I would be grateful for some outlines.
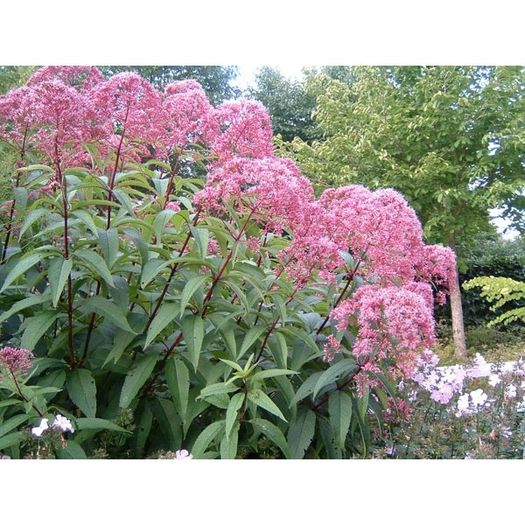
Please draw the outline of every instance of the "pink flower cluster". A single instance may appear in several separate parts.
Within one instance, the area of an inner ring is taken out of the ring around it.
[[[116,75],[106,80],[96,67],[80,66],[48,66],[36,71],[25,86],[0,97],[0,139],[9,141],[26,150],[30,147],[55,163],[60,162],[62,167],[77,166],[90,161],[84,149],[86,143],[95,143],[103,156],[119,151],[119,157],[124,160],[140,161],[153,156],[167,159],[180,148],[184,148],[188,143],[199,142],[212,150],[216,158],[222,162],[235,157],[262,158],[272,154],[272,133],[270,115],[260,103],[243,100],[225,103],[215,108],[210,103],[202,87],[192,79],[169,84],[162,93],[139,75],[127,72]]]
[[[23,374],[28,372],[31,369],[32,365],[33,354],[29,351],[25,349],[7,346],[0,348],[0,367],[4,367],[8,369],[13,373],[19,373]]]
[[[371,372],[378,371],[377,364],[389,362],[389,370],[393,377],[411,377],[415,370],[417,356],[424,349],[434,345],[434,318],[426,300],[423,296],[402,286],[394,286],[382,287],[378,285],[366,285],[360,287],[351,298],[342,302],[333,311],[331,316],[336,322],[337,329],[341,331],[355,324],[357,333],[352,352]]]

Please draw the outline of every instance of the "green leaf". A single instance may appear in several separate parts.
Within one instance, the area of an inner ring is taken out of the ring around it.
[[[98,315],[101,315],[111,321],[117,327],[128,332],[136,334],[136,333],[129,325],[125,315],[123,313],[117,306],[104,297],[98,296],[94,296],[83,302],[82,309],[87,313],[94,312]]]
[[[59,314],[53,311],[44,311],[30,318],[24,323],[25,327],[21,340],[20,346],[32,351],[38,342],[55,320],[58,318]]]
[[[252,380],[260,380],[272,377],[287,375],[294,375],[299,373],[297,372],[288,370],[280,369],[268,369],[258,372],[251,377]]]
[[[302,459],[313,438],[315,429],[316,417],[314,413],[310,410],[304,409],[300,409],[296,418],[290,425],[288,433],[288,441],[290,448],[290,456],[294,459]]]
[[[0,438],[0,450],[7,449],[18,444],[23,441],[27,438],[27,434],[24,432],[17,432],[8,434]]]
[[[286,339],[282,333],[276,332],[271,335],[268,341],[268,346],[269,346],[276,363],[278,367],[282,368],[286,368],[287,364],[288,352],[288,348],[287,344]]]
[[[95,382],[90,371],[86,369],[76,369],[68,376],[66,384],[69,395],[74,404],[89,418],[94,418],[96,414],[97,401],[96,397],[97,391]]]
[[[237,414],[243,403],[245,397],[245,393],[239,392],[232,397],[230,401],[226,412],[225,427],[225,435],[228,440],[231,431],[237,419]]]
[[[105,229],[98,228],[99,242],[103,252],[103,256],[106,262],[110,270],[118,257],[118,252],[119,242],[118,233],[115,228]]]
[[[296,404],[303,399],[312,393],[319,378],[324,372],[315,372],[306,379],[299,388],[295,394],[290,404],[290,407]]]
[[[116,424],[111,421],[105,419],[97,418],[76,418],[76,426],[79,431],[84,430],[96,430],[98,431],[105,430],[121,432],[125,432],[129,433],[129,431]]]
[[[232,384],[222,383],[216,383],[207,386],[201,390],[200,394],[196,399],[203,399],[207,397],[222,394],[226,394],[231,393],[236,391],[240,388]]]
[[[49,299],[49,293],[45,293],[40,295],[30,295],[26,298],[14,303],[12,307],[7,311],[0,315],[0,323],[4,321],[12,316],[17,313],[27,308],[41,304],[47,302]]]
[[[15,281],[19,277],[24,274],[32,267],[36,264],[44,259],[46,254],[41,252],[37,253],[23,257],[18,261],[14,267],[8,274],[0,290],[0,294]]]
[[[163,303],[159,309],[148,330],[145,345],[144,343],[144,348],[148,347],[161,332],[178,316],[179,310],[179,305],[175,303]]]
[[[342,377],[346,374],[356,369],[357,367],[355,360],[351,359],[342,359],[335,364],[331,366],[321,374],[315,386],[313,393],[313,398],[315,399],[320,390],[329,384],[334,383],[337,379]]]
[[[152,281],[161,270],[172,264],[172,260],[163,260],[158,258],[156,259],[152,259],[145,263],[143,267],[141,278],[141,287],[144,288]]]
[[[281,419],[286,422],[285,417],[277,406],[269,397],[269,396],[259,389],[255,389],[248,392],[248,399],[257,405],[280,418]]]
[[[225,433],[221,441],[220,446],[220,453],[221,459],[235,459],[237,454],[238,442],[238,436],[240,428],[240,424],[236,421],[230,433]]]
[[[96,226],[92,218],[91,214],[84,210],[75,210],[71,212],[71,215],[77,218],[84,223],[87,227],[93,234],[94,236],[98,238],[98,231]]]
[[[87,459],[87,456],[81,445],[72,440],[68,440],[65,449],[57,449],[57,454],[60,459]]]
[[[146,399],[143,404],[142,409],[138,418],[138,423],[136,431],[136,443],[135,448],[137,456],[139,457],[143,456],[145,446],[148,438],[151,431],[153,420],[153,414],[149,404],[148,400]]]
[[[19,240],[27,230],[29,228],[38,220],[43,217],[50,214],[49,210],[42,208],[38,208],[31,211],[27,214],[23,223],[20,229],[20,231],[18,236]]]
[[[188,350],[190,362],[191,362],[196,372],[197,370],[200,354],[204,337],[204,322],[202,318],[198,316],[188,316],[183,320],[183,324],[182,326],[184,338],[186,342]]]
[[[198,246],[201,257],[204,258],[206,257],[207,253],[209,234],[208,230],[203,228],[196,228],[192,226],[191,230],[194,237]]]
[[[149,378],[159,358],[159,354],[144,354],[137,358],[135,366],[128,374],[125,379],[120,396],[119,406],[122,408],[128,408],[138,393],[141,388]]]
[[[53,307],[56,308],[61,296],[62,292],[73,267],[73,261],[69,259],[60,258],[54,258],[49,262],[48,277],[51,293]]]
[[[255,418],[249,421],[254,427],[257,430],[261,432],[271,441],[280,448],[286,458],[290,458],[290,453],[289,449],[288,444],[284,435],[280,429],[274,424],[264,419],[259,418]]]
[[[190,383],[188,370],[183,361],[172,356],[167,362],[166,367],[166,376],[167,384],[173,399],[176,408],[183,422],[185,421],[187,411]]]
[[[31,415],[25,414],[18,414],[0,424],[0,437],[6,434],[20,425],[32,417]]]
[[[264,332],[269,329],[264,326],[254,326],[248,330],[244,337],[239,354],[238,358],[242,357],[246,352],[256,341]]]
[[[101,277],[112,289],[115,285],[113,278],[105,260],[96,252],[90,249],[82,249],[74,252],[73,256],[79,259],[87,265],[87,267],[91,269],[97,277]]]
[[[216,421],[207,426],[200,434],[197,438],[191,450],[192,455],[197,459],[201,458],[214,438],[223,430],[225,423],[224,419],[219,421]]]
[[[182,318],[185,310],[191,299],[196,292],[203,284],[209,277],[205,275],[203,276],[197,276],[190,279],[185,285],[181,295],[180,310],[180,314]]]
[[[337,390],[330,393],[328,408],[330,421],[336,437],[338,446],[341,450],[345,450],[345,440],[350,426],[352,415],[352,398],[347,393]]]
[[[112,347],[103,364],[103,368],[112,360],[114,364],[121,358],[124,351],[128,348],[132,341],[136,338],[136,334],[126,331],[118,329],[115,334]]]

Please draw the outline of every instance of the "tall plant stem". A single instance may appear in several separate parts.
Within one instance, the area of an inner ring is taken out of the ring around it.
[[[67,182],[65,177],[62,172],[57,141],[55,138],[55,153],[56,165],[61,187],[63,209],[64,227],[64,233],[63,237],[64,247],[64,257],[67,261],[70,257],[69,248],[68,208]],[[67,289],[66,293],[67,299],[67,308],[68,330],[67,338],[70,366],[75,369],[76,365],[76,358],[73,345],[73,304],[72,281],[70,272],[67,279]]]
[[[109,183],[108,199],[111,203],[113,199],[113,192],[115,184],[116,175],[120,159],[123,142],[126,130],[126,126],[130,108],[128,104],[123,125],[122,133],[120,139],[117,149],[115,162],[114,166]],[[108,205],[107,214],[107,219],[106,230],[110,228],[111,220],[111,213],[112,207]]]
[[[341,301],[345,295],[350,285],[353,281],[355,275],[362,261],[361,257],[357,262],[355,266],[347,275],[347,281],[343,289],[339,295],[332,308],[332,309],[338,306]],[[320,334],[323,329],[326,325],[330,317],[330,311],[324,319],[322,323],[316,332],[317,335]]]
[[[14,196],[10,208],[9,213],[9,217],[6,230],[6,236],[4,242],[0,264],[3,264],[6,258],[8,246],[10,240],[12,229],[12,224],[16,202],[16,198]],[[26,140],[28,131],[26,126],[24,134],[22,143],[20,151],[20,162],[23,166],[24,161]],[[21,173],[17,172],[15,187],[18,187],[20,180],[20,174]]]
[[[122,147],[125,134],[127,120],[129,113],[129,106],[128,106],[121,136],[117,149],[115,162],[109,182],[108,200],[112,203],[113,197],[113,192],[117,170],[120,160]],[[91,335],[95,325],[96,317],[96,312],[93,312],[90,319],[82,356],[81,363],[85,361],[88,352]],[[106,230],[110,229],[111,221],[111,206],[108,206],[107,213]],[[95,296],[99,295],[101,287],[101,283],[99,279],[96,286]]]
[[[245,231],[251,218],[256,210],[255,206],[250,212],[243,225],[238,233],[234,239],[233,245],[229,251],[227,256],[223,263],[212,282],[212,284],[205,297],[203,301],[203,309],[200,317],[204,317],[209,305],[214,290],[217,284],[221,278],[227,266],[231,260],[233,256],[233,250]]]
[[[23,393],[17,380],[15,374],[11,368],[9,368],[9,371],[11,375],[16,388],[19,395],[23,400],[25,402],[30,402],[27,398]],[[37,407],[33,405],[33,406],[41,418],[44,415]]]
[[[161,305],[168,290],[172,280],[178,268],[179,263],[173,263],[170,274],[167,281],[151,314],[145,328],[146,332],[155,318]],[[187,247],[192,236],[191,229],[190,229],[182,246],[179,252],[179,256],[182,256]],[[198,210],[193,221],[193,226],[196,226],[200,214],[200,210]]]

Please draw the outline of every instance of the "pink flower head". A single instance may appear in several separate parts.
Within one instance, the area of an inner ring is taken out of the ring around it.
[[[7,94],[0,97],[0,139],[16,144],[20,149],[24,143],[24,147],[28,137],[35,126],[34,114],[37,100],[34,90],[26,86],[9,91]]]
[[[262,158],[271,155],[273,150],[271,120],[268,112],[262,104],[255,101],[239,100],[237,101],[223,103],[215,109],[213,115],[219,127],[219,133],[213,142],[212,147],[222,161],[235,157]]]
[[[208,243],[207,250],[210,255],[215,255],[218,253],[220,246],[218,242],[214,239],[212,239],[208,241]]]
[[[33,86],[46,81],[58,80],[82,92],[88,91],[104,81],[104,77],[98,68],[94,66],[47,66],[39,69],[31,76],[28,82],[28,86]]]
[[[191,142],[200,142],[207,143],[218,133],[218,126],[212,115],[213,109],[202,87],[196,82],[191,80],[172,83],[165,90],[167,95],[164,99],[162,105],[164,123],[161,140],[168,152],[174,147],[182,147]]]
[[[234,159],[212,169],[207,180],[206,187],[195,195],[195,203],[204,210],[212,213],[224,211],[226,202],[232,205],[241,213],[252,213],[252,218],[268,231],[280,232],[285,226],[292,228],[303,218],[305,205],[308,201],[313,199],[313,191],[310,181],[301,175],[297,167],[289,160],[269,157],[262,159]]]
[[[335,339],[335,338],[332,334],[327,337],[327,341],[323,348],[323,361],[328,362],[334,361],[335,354],[341,352],[341,343]]]
[[[138,74],[127,72],[113,76],[108,80],[95,86],[91,92],[90,97],[96,114],[97,122],[100,126],[105,126],[108,135],[112,136],[114,127],[118,127],[118,134],[108,146],[112,147],[124,137],[126,142],[131,141],[149,143],[154,143],[161,133],[158,115],[161,115],[162,95],[153,86]]]
[[[89,107],[84,96],[79,93],[73,88],[57,80],[50,80],[36,84],[33,89],[36,102],[33,109],[33,123],[38,129],[34,137],[37,146],[55,165],[68,166],[81,162],[84,155],[82,144],[92,139],[92,130],[90,126],[90,114]]]
[[[351,299],[344,301],[332,311],[331,317],[336,320],[338,330],[345,330],[349,324],[357,324],[358,331],[353,350],[354,355],[362,360],[373,363],[390,358],[394,361],[392,374],[400,373],[402,377],[411,377],[416,367],[418,353],[434,344],[434,321],[432,313],[423,297],[403,287],[394,286],[382,288],[375,285],[367,285],[359,288]]]
[[[361,271],[367,275],[376,277],[386,284],[400,280],[405,283],[413,280],[415,273],[414,267],[423,245],[421,225],[414,211],[399,193],[389,189],[372,192],[362,186],[357,185],[325,190],[319,201],[325,213],[318,218],[325,222],[325,228],[332,232],[333,239],[338,245],[340,250],[349,251],[354,258],[361,261]]]
[[[180,204],[177,202],[170,201],[165,205],[165,209],[168,210],[174,211],[175,212],[179,212],[181,209]]]
[[[0,348],[0,367],[4,367],[8,369],[13,373],[19,373],[23,374],[28,372],[31,369],[32,365],[33,354],[29,351],[25,349],[7,346]]]
[[[454,251],[449,248],[438,245],[425,245],[422,250],[419,256],[419,260],[417,263],[417,272],[420,279],[430,282],[445,289],[445,291],[449,291],[455,282],[456,262],[456,257]],[[443,295],[437,298],[440,302],[444,300]]]

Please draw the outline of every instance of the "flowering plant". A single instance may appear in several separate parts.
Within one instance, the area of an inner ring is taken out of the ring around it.
[[[525,362],[522,358],[514,362],[488,363],[479,353],[469,365],[439,366],[439,358],[431,352],[425,352],[419,359],[418,368],[412,379],[402,385],[411,402],[411,418],[386,431],[387,455],[391,457],[411,458],[522,458],[525,450]]]
[[[371,425],[406,409],[393,385],[416,372],[418,354],[434,343],[433,302],[444,298],[455,259],[450,249],[423,244],[420,222],[403,197],[393,190],[370,191],[360,185],[328,190],[317,200],[310,183],[291,160],[274,157],[270,117],[258,102],[238,101],[212,107],[200,85],[192,81],[176,82],[160,92],[137,75],[126,73],[104,80],[96,68],[46,68],[38,71],[25,86],[0,98],[0,136],[20,159],[13,168],[14,198],[5,204],[0,273],[2,341],[13,349],[6,353],[0,403],[0,449],[15,457],[30,453],[36,447],[26,427],[31,421],[43,437],[51,416],[62,431],[63,447],[53,447],[59,457],[152,457],[183,450],[195,458],[276,457],[288,458],[368,456],[372,445]],[[9,364],[15,348],[24,348],[18,369]]]

